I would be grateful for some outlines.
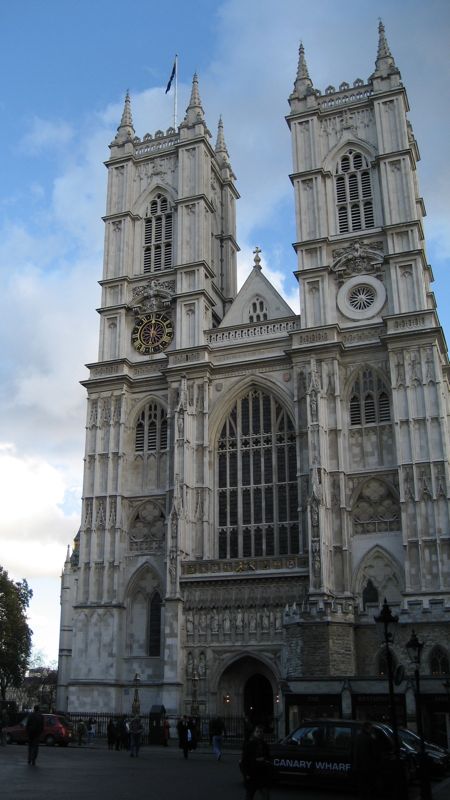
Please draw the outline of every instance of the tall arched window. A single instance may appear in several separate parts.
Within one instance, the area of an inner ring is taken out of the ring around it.
[[[149,621],[148,644],[148,655],[152,657],[160,657],[161,653],[161,608],[162,602],[159,592],[155,591],[152,596],[149,605]]]
[[[349,149],[338,161],[335,171],[335,185],[338,223],[339,233],[346,233],[374,227],[374,216],[370,166],[367,158],[359,152]]]
[[[379,376],[373,373],[372,369],[361,369],[353,385],[349,404],[350,420],[350,426],[363,426],[390,422],[391,417],[390,412],[390,404],[388,391],[385,385]]]
[[[441,647],[437,646],[433,648],[430,657],[430,668],[431,674],[437,676],[450,674],[450,668],[448,655],[446,653]]]
[[[218,548],[219,558],[255,557],[298,553],[300,548],[299,537],[296,438],[293,424],[288,414],[274,398],[263,391],[254,389],[235,403],[220,433],[217,460],[217,488],[219,539]]]
[[[171,268],[172,264],[173,222],[173,214],[168,199],[163,194],[158,194],[151,202],[147,215],[144,222],[144,273],[157,272]]]
[[[135,437],[135,448],[136,452],[156,453],[167,449],[168,444],[167,439],[167,415],[165,409],[156,402],[150,402],[143,410],[140,415],[136,426]]]
[[[378,657],[378,675],[383,678],[389,674],[388,665],[388,652],[385,647]],[[390,650],[390,654],[392,670],[393,672],[398,664],[391,648]]]

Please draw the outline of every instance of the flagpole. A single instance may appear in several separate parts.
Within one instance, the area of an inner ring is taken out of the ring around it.
[[[175,79],[174,102],[174,128],[176,132],[177,124],[177,93],[178,71],[178,56],[176,53],[175,58]]]

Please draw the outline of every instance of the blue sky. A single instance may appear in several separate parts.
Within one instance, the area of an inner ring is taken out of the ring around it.
[[[24,0],[16,6],[0,2],[0,113],[0,333],[3,357],[0,362],[0,482],[3,505],[0,521],[0,563],[16,578],[27,577],[35,593],[30,612],[35,644],[50,659],[56,659],[59,610],[59,578],[67,547],[78,529],[84,445],[85,394],[78,382],[87,376],[83,365],[97,358],[99,280],[101,276],[106,173],[103,163],[120,119],[125,91],[130,89],[135,130],[139,136],[172,125],[172,98],[164,93],[176,51],[179,55],[179,122],[188,103],[192,74],[197,70],[207,122],[215,141],[218,117],[223,114],[225,135],[241,198],[238,205],[239,274],[241,283],[250,269],[254,245],[261,246],[265,271],[296,311],[299,306],[293,271],[296,265],[291,243],[295,241],[289,132],[284,120],[296,70],[299,41],[304,43],[310,75],[317,89],[370,76],[376,56],[378,16],[383,19],[390,46],[407,89],[411,107],[410,119],[422,154],[418,177],[428,213],[426,221],[427,253],[435,275],[435,290],[442,323],[450,336],[450,287],[448,276],[450,245],[450,169],[448,156],[450,6],[446,0],[403,1],[329,0],[240,0],[126,4],[117,0]]]

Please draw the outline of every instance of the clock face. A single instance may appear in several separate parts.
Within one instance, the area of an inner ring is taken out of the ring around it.
[[[171,319],[166,314],[151,313],[141,317],[137,320],[132,332],[132,341],[133,345],[138,352],[145,355],[162,352],[170,343],[173,337],[173,327]]]

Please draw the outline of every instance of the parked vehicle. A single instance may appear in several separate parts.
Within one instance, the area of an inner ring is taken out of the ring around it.
[[[56,745],[67,746],[72,739],[73,733],[72,723],[63,716],[54,714],[43,714],[44,720],[44,727],[40,739],[41,743],[48,745]],[[26,727],[28,715],[25,715],[18,724],[7,726],[4,730],[6,736],[7,744],[12,743],[25,744],[28,740]]]
[[[430,771],[431,777],[444,777],[446,773],[450,771],[450,752],[436,744],[426,741],[425,740],[424,745]],[[419,736],[414,732],[408,729],[399,728],[399,736],[402,744],[410,746],[415,752],[417,762],[421,751],[421,741]]]
[[[331,785],[335,788],[355,785],[357,778],[355,766],[355,741],[363,725],[362,721],[336,719],[319,719],[305,722],[280,742],[270,745],[271,758],[275,779],[281,782],[302,782],[309,784]],[[373,722],[373,733],[376,738],[380,762],[379,776],[382,787],[392,787],[396,768],[394,741],[391,733],[381,724]],[[401,746],[400,759],[406,782],[412,780],[416,772],[414,749]]]

